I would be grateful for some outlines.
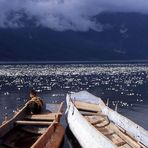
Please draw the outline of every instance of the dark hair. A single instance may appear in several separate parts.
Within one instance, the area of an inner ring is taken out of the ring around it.
[[[30,93],[31,94],[35,96],[37,95],[37,92],[35,90],[31,90]]]

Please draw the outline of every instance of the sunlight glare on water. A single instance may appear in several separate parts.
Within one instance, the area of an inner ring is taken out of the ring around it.
[[[12,116],[17,108],[21,108],[25,103],[28,97],[28,93],[30,89],[34,88],[44,100],[46,102],[56,103],[65,100],[66,94],[67,93],[72,91],[75,92],[83,90],[87,90],[97,96],[101,97],[105,102],[109,99],[109,105],[113,110],[118,103],[118,112],[126,116],[146,129],[148,129],[148,120],[147,116],[148,112],[148,64],[63,64],[59,65],[43,64],[38,64],[30,65],[32,64],[23,65],[0,65],[0,122],[2,122],[5,116],[5,115]]]

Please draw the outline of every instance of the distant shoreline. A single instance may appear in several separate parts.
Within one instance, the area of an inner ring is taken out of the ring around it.
[[[148,62],[148,60],[125,60],[127,61],[121,60],[122,61],[118,60],[109,60],[107,61],[0,61],[0,65],[6,65],[4,64],[8,65],[11,64],[9,65],[13,64],[11,65],[16,64],[145,64],[143,63],[147,64]]]

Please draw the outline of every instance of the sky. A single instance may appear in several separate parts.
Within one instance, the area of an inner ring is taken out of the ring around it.
[[[148,14],[148,0],[0,0],[0,28],[6,28],[10,27],[11,28],[24,27],[24,25],[22,21],[20,21],[22,17],[22,14],[26,16],[28,20],[36,19],[36,26],[41,26],[49,28],[56,31],[64,31],[68,30],[77,31],[82,31],[82,32],[90,30],[90,29],[96,31],[102,31],[103,29],[103,25],[95,19],[95,15],[96,16],[103,12],[137,12],[145,14]]]

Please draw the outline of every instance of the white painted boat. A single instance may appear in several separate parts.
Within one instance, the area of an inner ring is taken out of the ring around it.
[[[148,131],[143,128],[132,121],[106,106],[103,101],[99,98],[85,91],[80,91],[82,92],[67,94],[66,100],[67,104],[67,108],[66,113],[67,117],[67,121],[70,129],[80,144],[83,148],[118,148],[116,147],[125,148],[144,148],[148,147]]]

